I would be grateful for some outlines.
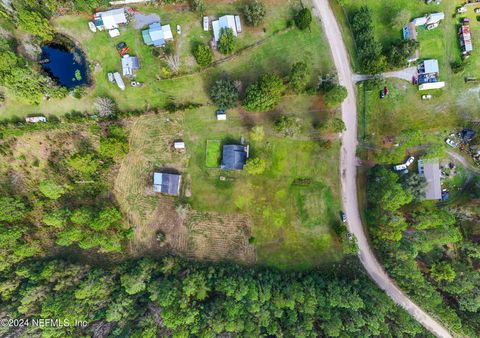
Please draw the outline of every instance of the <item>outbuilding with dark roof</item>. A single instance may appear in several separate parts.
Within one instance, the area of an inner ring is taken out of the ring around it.
[[[154,173],[154,179],[153,186],[155,192],[162,193],[170,195],[177,196],[180,194],[180,190],[181,176],[176,174],[162,173]]]

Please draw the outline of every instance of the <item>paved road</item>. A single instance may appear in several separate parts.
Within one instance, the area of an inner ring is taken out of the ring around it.
[[[411,82],[413,77],[418,75],[417,68],[418,67],[410,67],[399,70],[390,72],[388,72],[382,73],[382,76],[386,78],[396,78],[404,80]],[[367,80],[373,77],[372,75],[358,74],[353,74],[352,78],[354,82],[358,82]]]
[[[426,328],[438,337],[452,337],[447,329],[427,314],[404,294],[388,276],[376,258],[370,247],[361,222],[358,204],[356,179],[357,175],[357,160],[356,156],[357,142],[357,115],[355,91],[352,73],[346,48],[342,38],[339,26],[327,0],[312,0],[315,7],[315,12],[321,19],[337,71],[340,84],[347,88],[348,96],[342,105],[342,116],[347,128],[342,137],[341,160],[341,179],[343,206],[348,219],[349,231],[356,236],[359,248],[359,257],[365,269],[378,286],[385,291],[392,300],[401,306]]]

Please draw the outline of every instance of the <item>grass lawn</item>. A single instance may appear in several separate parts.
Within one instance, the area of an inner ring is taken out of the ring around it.
[[[342,255],[340,244],[338,239],[331,229],[338,220],[338,214],[340,209],[338,173],[338,157],[339,145],[336,141],[330,149],[323,149],[319,142],[310,139],[308,126],[312,123],[314,116],[307,110],[297,110],[295,115],[304,117],[304,134],[295,139],[277,137],[270,128],[272,116],[259,114],[249,118],[254,119],[256,125],[263,125],[266,133],[265,140],[260,142],[250,142],[252,155],[264,158],[267,162],[267,171],[260,176],[252,176],[242,171],[227,171],[208,168],[210,152],[204,150],[218,147],[218,143],[211,147],[211,138],[238,142],[242,136],[249,138],[245,113],[237,111],[230,112],[228,122],[217,122],[212,109],[201,109],[185,114],[185,136],[190,155],[187,171],[191,179],[191,188],[192,196],[188,200],[194,209],[207,212],[238,213],[249,215],[253,220],[252,233],[259,263],[285,268],[300,269],[341,259]],[[279,106],[288,112],[290,107],[285,103]]]
[[[206,147],[206,166],[209,168],[218,168],[220,164],[222,153],[222,142],[218,140],[207,140]]]

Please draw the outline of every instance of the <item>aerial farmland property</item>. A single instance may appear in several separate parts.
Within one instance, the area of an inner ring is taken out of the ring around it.
[[[0,277],[0,319],[23,325],[0,327],[0,335],[20,336],[171,337],[293,337],[475,336],[479,330],[479,222],[480,170],[479,119],[480,5],[473,1],[289,0],[59,0],[37,1],[12,0],[0,2]]]

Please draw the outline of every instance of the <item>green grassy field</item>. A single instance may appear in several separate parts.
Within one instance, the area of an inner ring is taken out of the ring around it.
[[[206,145],[206,166],[209,168],[218,168],[220,164],[222,153],[222,142],[218,140],[207,140]]]
[[[274,134],[269,126],[271,117],[267,114],[254,116],[255,124],[264,126],[266,133],[265,141],[250,143],[252,155],[267,159],[267,169],[263,175],[252,176],[243,171],[226,171],[207,167],[210,152],[204,150],[208,140],[208,148],[217,148],[217,143],[210,147],[212,139],[227,140],[238,143],[243,135],[248,141],[248,126],[242,112],[231,111],[227,123],[216,121],[213,109],[201,109],[187,113],[185,117],[186,143],[190,153],[190,158],[187,171],[191,178],[192,197],[188,199],[194,209],[209,212],[234,213],[248,214],[253,220],[252,234],[257,252],[259,263],[290,269],[300,269],[338,260],[342,257],[341,245],[332,229],[335,223],[339,223],[339,184],[337,175],[339,143],[335,141],[330,149],[325,149],[320,142],[311,140],[309,136],[312,129],[308,129],[314,118],[308,110],[296,110],[295,115],[303,117],[305,124],[302,135],[295,139],[279,137]],[[284,103],[283,107],[288,113],[290,108],[288,103]],[[302,99],[313,104],[312,99]]]

